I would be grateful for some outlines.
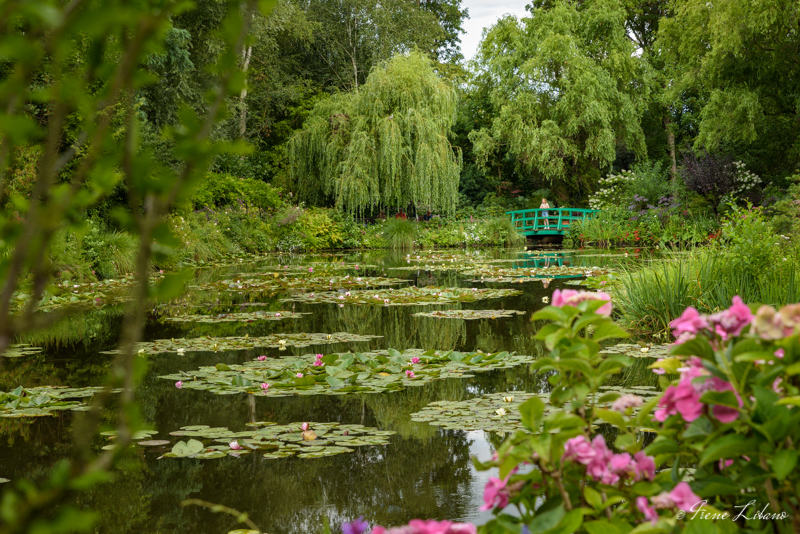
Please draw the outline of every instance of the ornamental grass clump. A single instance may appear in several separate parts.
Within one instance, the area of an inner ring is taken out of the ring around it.
[[[405,250],[413,248],[418,233],[416,223],[403,219],[388,219],[385,224],[384,230],[384,234],[388,248],[395,250]]]

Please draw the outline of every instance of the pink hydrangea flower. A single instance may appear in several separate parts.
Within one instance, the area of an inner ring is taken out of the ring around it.
[[[643,403],[642,397],[632,394],[624,394],[615,400],[612,404],[611,408],[616,411],[625,412],[629,408],[640,407]]]
[[[505,508],[509,502],[510,492],[507,486],[509,476],[504,479],[500,479],[495,477],[490,477],[485,487],[483,497],[484,503],[479,510],[485,511],[496,507]]]
[[[634,456],[634,471],[635,473],[634,478],[637,482],[642,479],[653,480],[655,476],[656,465],[653,457],[646,455],[643,451],[639,451]]]
[[[371,534],[477,534],[477,530],[474,525],[465,523],[455,523],[448,521],[425,520],[415,519],[410,521],[407,526],[397,527],[389,529],[379,526],[374,527]]]
[[[730,459],[724,460],[726,459],[720,459],[719,462],[719,468],[721,471],[725,469],[734,463],[734,460]]]
[[[562,458],[565,460],[574,459],[584,465],[589,465],[596,455],[596,453],[590,442],[582,434],[568,440],[565,444],[565,450]]]
[[[683,334],[691,334],[693,338],[698,332],[709,328],[709,324],[705,317],[700,315],[696,309],[690,306],[684,310],[683,314],[678,318],[673,320],[669,325],[673,330],[674,337],[679,338]]]
[[[644,515],[646,520],[648,520],[653,524],[657,523],[659,517],[655,509],[651,506],[650,506],[647,498],[643,496],[636,497],[636,505],[639,511]]]
[[[754,317],[749,307],[745,305],[738,295],[733,297],[731,307],[726,310],[712,315],[708,317],[708,321],[718,335],[724,340],[740,334],[744,327],[753,322]]]
[[[677,508],[685,512],[690,512],[702,499],[695,494],[694,494],[689,485],[685,482],[679,482],[669,493],[669,497]]]
[[[552,305],[556,307],[571,306],[576,306],[581,302],[591,300],[598,300],[608,302],[595,312],[600,315],[610,316],[612,309],[611,298],[609,294],[604,292],[594,292],[570,290],[557,290],[553,294],[552,301]]]
[[[712,414],[720,421],[724,423],[729,423],[737,419],[739,415],[739,410],[731,407],[719,405],[712,405]],[[717,377],[713,377],[707,381],[705,385],[707,389],[712,389],[719,392],[728,391],[732,391],[737,399],[740,408],[742,407],[743,403],[740,396],[730,383]]]

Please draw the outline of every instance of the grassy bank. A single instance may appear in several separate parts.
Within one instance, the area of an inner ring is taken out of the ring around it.
[[[669,260],[648,266],[641,270],[621,276],[616,289],[616,299],[622,320],[629,329],[653,332],[662,332],[668,329],[669,322],[680,315],[686,307],[692,306],[704,313],[711,313],[730,306],[732,297],[738,295],[748,304],[760,303],[779,306],[800,301],[800,245],[797,230],[789,235],[779,234],[775,231],[774,220],[759,209],[735,211],[721,222],[719,238],[707,246]]]

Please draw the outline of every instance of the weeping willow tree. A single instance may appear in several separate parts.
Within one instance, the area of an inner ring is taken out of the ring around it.
[[[317,104],[302,127],[289,142],[290,169],[293,186],[302,199],[318,204],[332,201],[341,210],[353,213],[378,208],[404,208],[410,205],[450,214],[455,208],[462,160],[460,149],[453,147],[447,139],[456,116],[457,96],[455,89],[436,75],[430,61],[421,54],[413,52],[396,56],[372,72],[358,92],[335,95]]]

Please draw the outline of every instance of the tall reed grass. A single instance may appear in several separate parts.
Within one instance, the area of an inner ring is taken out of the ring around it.
[[[620,277],[620,285],[615,299],[624,323],[633,330],[653,332],[662,332],[668,330],[670,321],[679,316],[689,305],[705,313],[711,313],[730,306],[733,296],[738,295],[748,304],[762,303],[777,306],[800,301],[799,282],[795,265],[791,262],[777,264],[759,271],[737,268],[728,256],[716,249],[701,249],[678,259],[668,260],[645,268],[637,272],[627,272]]]
[[[413,248],[418,233],[417,225],[411,221],[402,219],[387,219],[385,224],[384,235],[388,248],[398,250],[404,250]]]

